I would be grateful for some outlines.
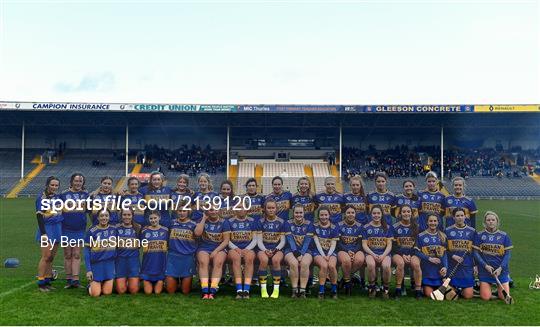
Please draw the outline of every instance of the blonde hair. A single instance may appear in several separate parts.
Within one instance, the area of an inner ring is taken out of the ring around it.
[[[197,182],[199,182],[201,178],[205,178],[208,182],[208,191],[213,191],[213,186],[211,178],[209,174],[205,173],[200,173],[197,178]]]
[[[498,228],[500,223],[500,219],[498,215],[498,214],[493,211],[489,211],[489,210],[485,212],[483,222],[484,227],[486,227],[486,220],[487,216],[491,215],[495,217],[497,222],[497,228]]]

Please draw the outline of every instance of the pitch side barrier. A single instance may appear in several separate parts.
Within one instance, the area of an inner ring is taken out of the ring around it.
[[[0,110],[31,111],[97,111],[144,112],[224,112],[229,113],[233,112],[244,113],[252,112],[307,113],[431,113],[465,113],[488,112],[540,112],[540,104],[497,104],[475,105],[450,105],[446,104],[436,105],[259,105],[202,104],[143,103],[85,103],[63,102],[27,102],[5,101],[0,103]]]

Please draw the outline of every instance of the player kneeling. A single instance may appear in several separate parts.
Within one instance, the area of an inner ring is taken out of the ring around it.
[[[160,211],[152,211],[148,217],[149,225],[144,228],[141,232],[141,238],[143,250],[143,256],[140,276],[143,281],[143,285],[145,294],[160,294],[163,289],[167,256],[168,240],[168,228],[164,227],[160,225]]]
[[[90,228],[86,233],[84,253],[85,263],[87,272],[86,277],[90,281],[89,288],[89,294],[94,297],[102,295],[111,295],[113,288],[113,280],[115,276],[115,264],[116,248],[113,242],[108,242],[109,238],[117,236],[117,229],[109,224],[110,217],[110,213],[108,209],[100,210],[97,218],[98,224]]]
[[[383,299],[389,299],[389,292],[388,288],[391,276],[391,259],[389,255],[392,249],[392,231],[387,224],[386,219],[383,219],[383,210],[380,205],[376,204],[371,207],[371,222],[365,225],[363,231],[363,236],[362,244],[366,257],[365,261],[368,269],[369,289],[369,298],[375,298],[377,290],[375,286],[375,282],[377,278],[377,267],[382,267],[383,291]]]
[[[287,243],[285,250],[285,260],[289,266],[290,270],[290,275],[292,290],[291,298],[306,298],[306,288],[308,283],[310,272],[310,266],[312,262],[312,256],[309,252],[309,248],[313,237],[313,226],[311,222],[304,217],[305,210],[303,205],[298,203],[293,208],[293,219],[286,222],[285,227]]]
[[[325,293],[325,283],[328,277],[331,283],[331,293],[333,299],[337,299],[337,260],[335,252],[339,236],[339,232],[336,225],[332,224],[330,221],[330,209],[324,205],[319,208],[319,221],[314,226],[314,242],[315,247],[312,251],[315,264],[319,269],[319,291],[318,295],[319,299],[324,299]]]
[[[181,203],[179,208],[175,212],[176,216],[170,227],[169,236],[169,244],[167,256],[167,267],[165,272],[166,280],[166,289],[169,294],[175,293],[178,288],[179,279],[181,284],[181,290],[183,294],[188,294],[191,290],[193,273],[195,273],[195,253],[197,249],[197,243],[194,232],[196,227],[196,223],[190,219],[190,210],[185,209],[186,203]]]
[[[222,276],[223,266],[227,256],[227,248],[230,237],[230,226],[228,221],[220,217],[216,208],[211,207],[203,213],[202,218],[196,227],[194,232],[196,237],[200,237],[199,247],[197,251],[198,271],[201,284],[202,295],[202,299],[214,299],[219,287],[219,282]]]
[[[428,215],[426,220],[428,229],[417,236],[415,251],[415,256],[421,260],[422,282],[425,296],[430,297],[433,291],[442,285],[442,278],[446,276],[447,270],[446,235],[438,229],[439,225],[439,219],[437,215],[432,214]]]
[[[139,254],[139,246],[138,248],[139,238],[140,226],[133,221],[134,215],[133,209],[129,208],[120,211],[121,223],[117,225],[118,237],[119,241],[117,245],[117,255],[115,260],[116,280],[115,278],[117,294],[123,294],[129,290],[129,293],[134,294],[138,293],[139,289],[139,273],[140,269]]]
[[[500,220],[497,214],[491,211],[487,211],[484,216],[484,224],[485,230],[477,234],[475,242],[475,258],[478,264],[478,271],[480,283],[480,295],[483,300],[491,300],[491,284],[497,284],[498,288],[498,295],[500,299],[504,299],[507,304],[511,304],[514,300],[510,297],[509,282],[509,269],[508,265],[510,257],[510,251],[513,247],[510,237],[504,232],[499,229]]]

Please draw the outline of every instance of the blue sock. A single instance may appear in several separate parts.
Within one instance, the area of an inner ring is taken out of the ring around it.
[[[72,279],[71,278],[67,278],[69,279],[65,279],[67,280],[67,284],[70,285],[72,285]]]
[[[324,293],[325,291],[325,285],[319,285],[319,293]]]
[[[208,294],[209,292],[209,288],[207,287],[203,287],[202,290],[203,295],[204,294]]]
[[[239,283],[237,284],[236,285],[236,290],[237,292],[241,292],[243,289],[242,290],[242,285],[243,284]]]
[[[216,294],[217,293],[217,289],[212,287],[210,289],[210,294]]]
[[[51,281],[51,279],[49,278],[45,278],[44,281],[45,281],[45,285],[50,285]]]
[[[46,283],[45,279],[38,279],[37,283],[39,287],[40,286],[45,286],[46,284]]]
[[[250,284],[248,283],[249,284],[244,284],[244,291],[249,293],[250,291]]]
[[[333,293],[337,293],[337,284],[332,284],[331,287],[331,292]]]

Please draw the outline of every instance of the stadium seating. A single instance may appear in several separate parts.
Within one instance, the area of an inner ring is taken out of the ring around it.
[[[297,181],[299,177],[305,176],[304,169],[304,165],[301,163],[292,163],[274,162],[272,163],[264,163],[263,166],[263,177],[262,175],[263,193],[266,194],[272,192],[272,188],[271,181],[273,177],[278,176],[282,177],[284,181],[283,185],[283,189],[291,192],[292,193],[296,192],[297,185]]]
[[[0,194],[5,194],[20,180],[20,176],[21,154],[20,150],[0,150]],[[24,173],[25,175],[31,171],[35,166],[35,164],[30,163],[37,152],[35,151],[27,151],[25,154],[25,162]]]
[[[314,178],[315,188],[314,192],[318,193],[324,190],[325,189],[324,180],[327,177],[331,176],[329,169],[328,164],[324,163],[313,163],[312,166]]]
[[[240,162],[238,166],[238,175],[237,182],[236,193],[240,193],[238,194],[244,193],[245,188],[245,184],[248,179],[254,177],[255,175],[255,168],[256,164],[248,162],[249,163]]]

